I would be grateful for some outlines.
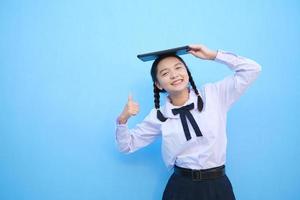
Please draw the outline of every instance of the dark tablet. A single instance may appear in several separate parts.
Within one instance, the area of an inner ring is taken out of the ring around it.
[[[189,47],[187,46],[181,46],[183,47],[179,47],[165,50],[153,52],[142,54],[137,55],[137,57],[141,60],[145,62],[148,61],[154,60],[160,56],[167,54],[173,54],[180,55],[187,54],[189,50]]]

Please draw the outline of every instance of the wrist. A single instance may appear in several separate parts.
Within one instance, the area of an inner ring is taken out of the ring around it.
[[[126,124],[129,117],[128,117],[124,115],[120,115],[118,118],[118,120],[117,120],[119,124]]]
[[[210,60],[214,60],[215,59],[217,55],[217,51],[211,51],[209,57]]]

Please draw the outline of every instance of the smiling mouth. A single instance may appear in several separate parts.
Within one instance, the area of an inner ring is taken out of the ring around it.
[[[180,80],[177,80],[171,83],[171,85],[175,86],[181,84],[183,81],[183,79],[178,79]]]

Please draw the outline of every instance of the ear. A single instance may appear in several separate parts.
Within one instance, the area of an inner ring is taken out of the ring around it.
[[[164,90],[163,89],[160,85],[159,82],[156,81],[155,83],[156,87],[160,89],[160,90]]]

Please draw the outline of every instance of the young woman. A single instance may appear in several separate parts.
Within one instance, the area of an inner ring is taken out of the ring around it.
[[[123,111],[118,118],[116,132],[116,141],[121,152],[131,153],[153,142],[155,138],[162,136],[162,154],[165,164],[170,168],[174,168],[174,172],[171,176],[164,191],[163,198],[165,200],[231,200],[235,199],[231,183],[225,173],[226,149],[227,140],[226,133],[226,128],[227,112],[231,106],[257,77],[261,69],[260,65],[249,59],[230,53],[219,50],[215,51],[211,50],[203,45],[189,45],[189,53],[200,59],[211,60],[222,63],[226,65],[236,72],[231,76],[229,76],[218,82],[204,85],[201,90],[197,88],[190,72],[186,64],[183,59],[175,54],[160,55],[152,64],[151,75],[153,80],[155,108],[152,109],[146,118],[133,129],[129,129],[126,124],[128,119],[139,112],[139,106],[130,95]],[[168,92],[166,104],[160,107],[160,92]]]

